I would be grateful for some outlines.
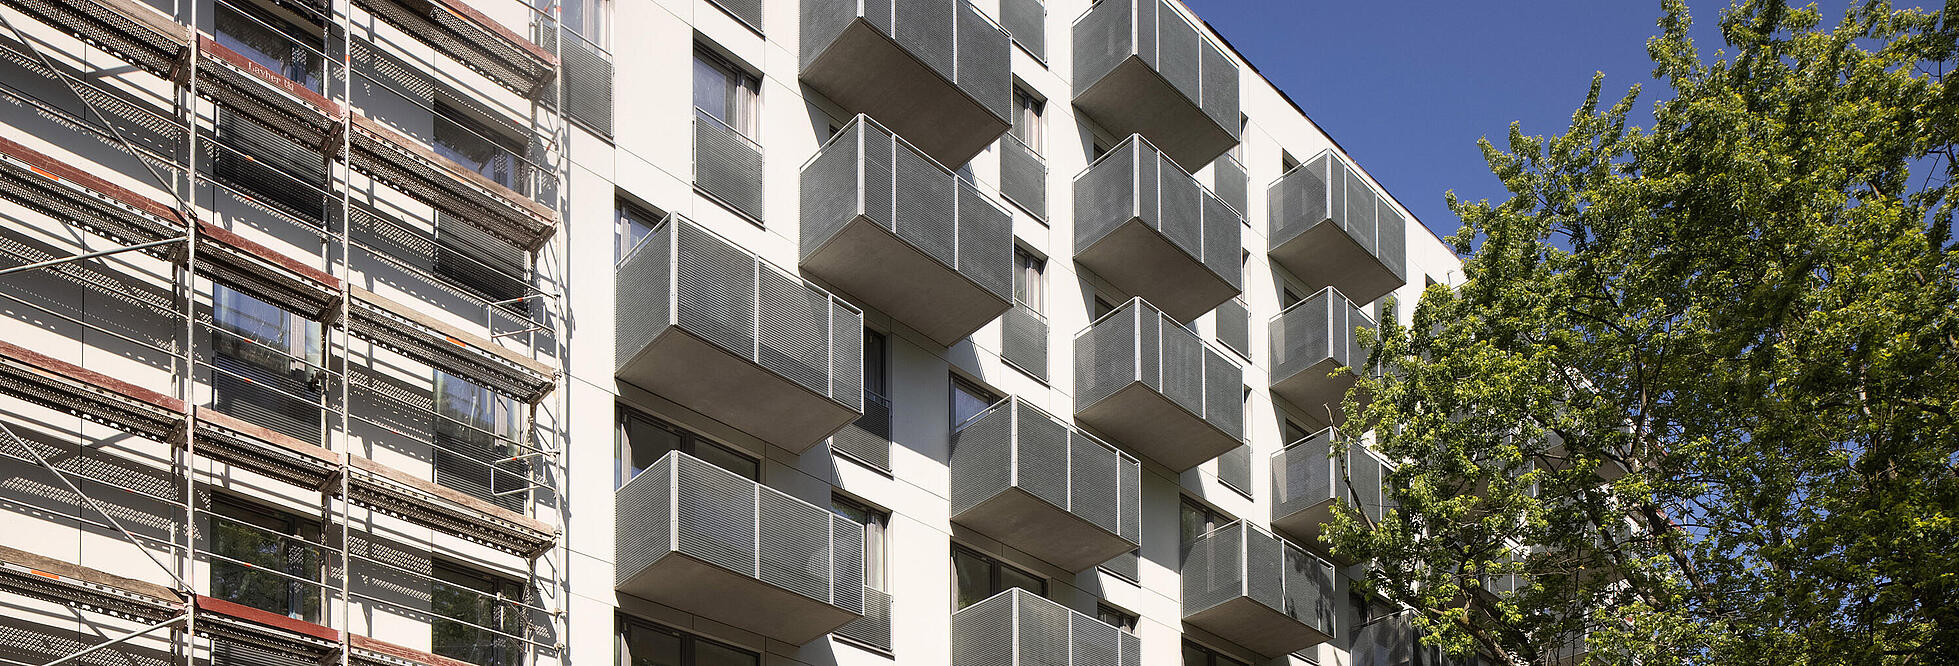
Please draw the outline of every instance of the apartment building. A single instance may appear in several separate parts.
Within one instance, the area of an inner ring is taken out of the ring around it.
[[[1380,516],[1383,461],[1338,428],[1337,403],[1359,362],[1356,333],[1460,270],[1451,253],[1283,94],[1179,2],[1152,0],[0,0],[0,659],[9,664],[344,666],[1047,664],[1051,665],[1424,664],[1406,617],[1349,589],[1359,563],[1332,560],[1315,536],[1333,510]]]

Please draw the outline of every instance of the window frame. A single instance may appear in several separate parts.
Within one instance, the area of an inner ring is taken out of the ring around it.
[[[614,644],[615,666],[632,666],[632,656],[628,648],[627,631],[636,628],[672,637],[678,641],[679,666],[693,666],[698,663],[700,643],[738,653],[750,657],[752,666],[760,666],[763,662],[763,654],[737,645],[700,636],[687,631],[622,613],[616,613],[615,618]]]
[[[1179,518],[1179,565],[1186,561],[1191,547],[1197,539],[1239,520],[1215,508],[1194,499],[1187,495],[1180,495]],[[1187,529],[1189,516],[1194,513],[1199,514],[1203,527],[1194,533]]]
[[[1014,250],[1014,299],[1016,303],[1025,306],[1034,313],[1041,314],[1046,313],[1047,277],[1045,272],[1047,259],[1016,243]]]
[[[865,527],[864,562],[864,581],[865,587],[883,592],[889,592],[889,549],[888,540],[890,513],[843,495],[833,494],[831,505],[832,513]]]
[[[959,417],[959,396],[963,392],[977,398],[990,397],[990,401],[986,401],[984,405],[989,406],[999,403],[1006,396],[955,373],[950,375],[948,396],[949,418],[951,422],[949,432],[956,432],[970,419],[984,412],[984,408],[969,415],[964,420]]]
[[[690,73],[692,92],[690,99],[697,116],[705,117],[725,126],[751,141],[759,143],[760,89],[760,78],[746,68],[702,44],[696,43],[694,50],[694,64]],[[727,118],[720,117],[701,107],[704,67],[723,76],[719,84],[725,85],[722,104]]]
[[[481,666],[520,666],[526,651],[512,638],[497,635],[491,631],[514,635],[522,633],[522,626],[527,620],[523,606],[504,603],[507,599],[516,599],[515,604],[522,604],[527,585],[522,581],[440,556],[430,557],[431,604],[429,610],[431,639],[430,653]],[[456,623],[462,629],[478,633],[479,638],[487,635],[492,646],[489,658],[482,662],[472,661],[467,657],[441,653],[442,646],[434,640],[435,633],[445,621]],[[462,594],[478,603],[493,603],[494,624],[483,622],[478,618],[463,619],[443,614],[435,608],[439,585],[461,588],[467,591]],[[477,587],[471,583],[484,583]]]
[[[438,96],[432,106],[433,123],[430,136],[430,147],[439,155],[489,180],[505,187],[523,196],[530,196],[532,188],[529,177],[530,166],[524,156],[526,148],[524,140],[499,130],[469,110]],[[457,139],[475,142],[492,149],[490,160],[478,166],[459,158],[467,153],[453,141],[444,139],[445,127],[462,132],[451,136]],[[496,173],[499,167],[509,170],[507,179],[500,179]]]
[[[322,528],[319,523],[291,513],[220,493],[212,493],[209,523],[204,528],[210,531],[207,546],[212,554],[222,556],[226,560],[212,560],[208,576],[213,597],[302,621],[317,622],[325,611],[323,580],[327,563],[315,545],[321,542]],[[305,571],[295,572],[291,567],[276,568],[253,562],[241,554],[221,552],[218,541],[222,532],[217,521],[244,524],[244,529],[280,539],[279,558],[291,560],[294,548],[305,551],[299,567]],[[218,588],[219,568],[236,567],[239,577],[250,578],[258,569],[274,569],[277,579],[285,581],[286,609],[281,611],[256,605],[235,595],[222,594]],[[284,527],[275,527],[262,523],[281,523]],[[312,582],[292,581],[288,576]],[[251,513],[248,518],[233,513]],[[299,543],[287,542],[287,537]]]
[[[1023,589],[1045,599],[1051,586],[1047,577],[959,543],[953,542],[949,562],[952,566],[953,605],[955,612],[966,607],[960,605],[958,569],[957,565],[958,559],[962,555],[979,561],[987,565],[988,573],[987,592],[973,603],[996,596],[1010,589]],[[1002,571],[1012,571],[1038,583],[1039,590],[1028,590],[1014,586],[1002,586]]]
[[[628,427],[631,421],[638,420],[650,426],[673,434],[679,442],[676,446],[651,459],[656,461],[668,452],[676,451],[695,457],[716,467],[756,483],[761,483],[761,458],[714,440],[669,420],[621,402],[615,404],[615,418],[614,475],[615,491],[645,471],[631,472],[632,463]],[[732,456],[750,464],[752,470],[734,470],[713,460],[719,455]],[[715,455],[703,456],[701,452],[704,446],[710,447]]]
[[[615,196],[614,229],[614,256],[615,266],[624,261],[624,259],[658,228],[666,216],[655,209],[640,204],[624,197]],[[634,237],[632,230],[644,225],[645,232]]]
[[[1012,87],[1012,124],[1008,132],[1011,135],[1037,157],[1045,157],[1045,112],[1046,100],[1018,84]]]
[[[1139,615],[1099,601],[1097,605],[1096,619],[1121,631],[1134,632],[1139,621]],[[1116,618],[1115,622],[1110,621],[1111,617]]]
[[[287,11],[248,0],[214,3],[212,35],[219,44],[309,91],[323,94],[327,77],[326,33],[319,25],[303,17],[296,23]],[[283,58],[251,46],[243,39],[224,29],[226,21],[239,20],[254,30],[260,30],[293,43],[312,62],[295,64],[290,57]],[[294,78],[295,72],[304,71],[303,78]]]

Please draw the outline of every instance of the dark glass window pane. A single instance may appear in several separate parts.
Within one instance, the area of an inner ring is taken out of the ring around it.
[[[517,159],[521,146],[461,113],[442,105],[437,105],[434,120],[434,149],[438,154],[478,173],[491,181],[526,194],[528,189],[520,176],[522,166]]]
[[[680,635],[637,623],[625,623],[622,629],[621,666],[681,666],[682,642]]]
[[[990,597],[992,593],[992,574],[993,568],[990,562],[976,554],[956,548],[953,552],[953,565],[955,570],[958,608],[964,608]]]
[[[681,435],[643,418],[628,416],[625,420],[620,459],[624,466],[620,480],[621,485],[649,467],[667,453],[681,447]]]
[[[709,463],[753,481],[759,481],[759,463],[754,459],[711,442],[697,440],[693,452],[695,456]]]
[[[999,588],[995,593],[1012,588],[1018,588],[1031,592],[1037,596],[1045,596],[1045,579],[1006,565],[1000,565],[1000,583]]]
[[[620,261],[647,236],[651,233],[660,217],[635,206],[622,202],[617,208],[617,218],[615,257],[615,262]]]
[[[319,50],[324,41],[265,12],[218,2],[216,11],[217,39],[219,44],[313,92],[321,92],[322,59]]]
[[[1000,400],[998,395],[956,377],[952,381],[952,399],[951,403],[952,427],[956,429],[970,419]]]
[[[484,666],[512,666],[522,653],[513,640],[496,633],[517,634],[522,632],[520,609],[498,599],[521,599],[516,583],[438,563],[433,568],[434,580],[431,586],[431,651],[436,654]]]
[[[694,666],[755,666],[759,663],[757,655],[744,651],[699,639],[694,639]]]
[[[874,331],[865,330],[863,358],[864,366],[864,389],[881,397],[887,396],[888,384],[886,337],[882,334]]]
[[[211,550],[216,555],[211,564],[212,596],[262,610],[308,621],[318,621],[320,588],[305,581],[317,581],[320,564],[317,551],[305,542],[318,538],[317,530],[290,517],[220,501],[216,502],[211,524]]]

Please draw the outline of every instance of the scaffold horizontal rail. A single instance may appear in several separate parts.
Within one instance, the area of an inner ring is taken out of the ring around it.
[[[324,96],[204,36],[199,35],[199,93],[229,108],[251,116],[256,120],[308,146],[321,150],[326,154],[337,155],[340,147],[336,137],[342,107]]]
[[[0,391],[37,404],[158,441],[172,442],[181,429],[186,408],[184,401],[0,340]]]
[[[558,221],[556,211],[478,173],[464,168],[421,143],[362,115],[352,114],[349,119],[352,154],[349,162],[356,169],[481,228],[486,232],[527,250],[537,250],[555,233]]]
[[[395,301],[358,287],[353,287],[349,326],[352,333],[370,341],[434,364],[456,374],[469,377],[503,393],[534,403],[549,394],[555,385],[555,372],[545,363],[522,355],[500,344],[435,319]]]
[[[459,63],[482,74],[498,84],[527,98],[536,98],[553,79],[558,66],[558,58],[542,47],[518,35],[494,19],[486,16],[461,0],[358,0],[355,4],[442,52]]]
[[[535,519],[495,505],[477,497],[418,478],[361,456],[349,456],[350,501],[476,542],[529,558],[536,557],[551,548],[558,534],[557,528]]]
[[[112,574],[84,566],[0,545],[0,587],[16,593],[53,602],[75,605],[116,616],[151,621],[160,621],[181,613],[183,606],[180,595],[164,586]]]
[[[197,451],[204,456],[307,488],[320,489],[333,477],[340,464],[331,451],[264,427],[249,423],[211,409],[198,410],[196,422]]]
[[[189,43],[189,28],[137,0],[0,0],[6,5],[161,77],[170,78],[182,63],[182,56]]]

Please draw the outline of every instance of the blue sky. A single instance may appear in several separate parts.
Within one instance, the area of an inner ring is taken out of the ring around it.
[[[1502,147],[1511,121],[1520,121],[1526,134],[1554,134],[1566,128],[1572,111],[1581,103],[1594,71],[1605,72],[1605,96],[1614,100],[1635,83],[1646,84],[1636,116],[1644,118],[1658,91],[1645,45],[1660,13],[1658,0],[1481,0],[1446,2],[1283,0],[1184,0],[1356,157],[1357,161],[1440,236],[1454,233],[1459,223],[1444,204],[1443,192],[1452,189],[1465,200],[1508,198],[1476,149],[1477,138],[1489,136]],[[1694,1],[1695,37],[1705,56],[1719,47],[1715,12],[1727,2]]]

